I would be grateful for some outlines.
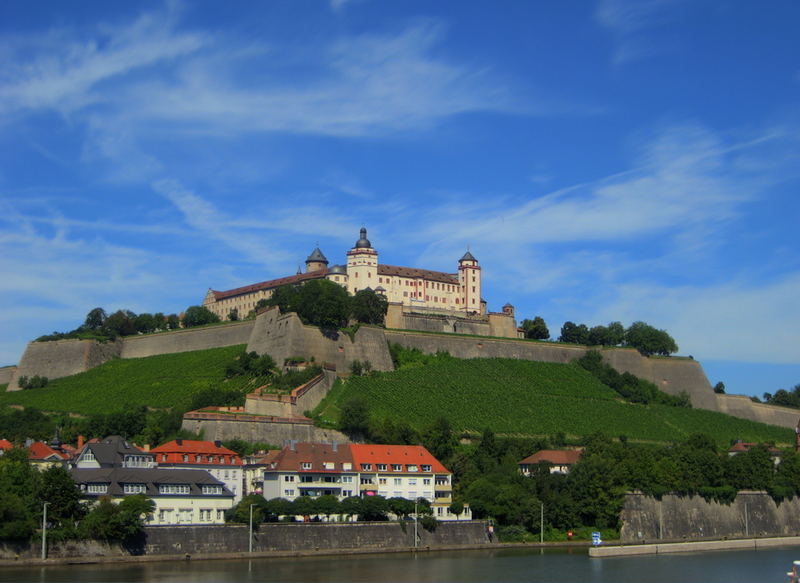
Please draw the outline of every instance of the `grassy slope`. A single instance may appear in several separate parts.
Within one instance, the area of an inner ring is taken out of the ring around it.
[[[364,398],[378,417],[406,417],[418,429],[428,425],[440,415],[445,415],[456,430],[479,431],[488,426],[498,433],[540,435],[548,435],[561,431],[574,437],[600,430],[612,436],[625,435],[632,439],[668,442],[684,438],[695,432],[704,432],[716,437],[720,444],[727,444],[730,439],[739,438],[749,441],[770,441],[792,443],[792,430],[752,422],[709,411],[661,406],[644,406],[621,402],[615,392],[575,365],[500,359],[463,360],[453,359],[424,366],[352,379],[335,388],[317,410],[323,419],[338,419],[339,404],[356,396]]]
[[[14,404],[28,406],[49,411],[66,411],[85,414],[104,413],[121,409],[127,406],[144,404],[156,408],[188,405],[192,394],[207,388],[241,388],[244,381],[239,379],[225,380],[224,373],[226,365],[236,356],[244,352],[244,345],[134,359],[116,359],[83,373],[51,381],[46,388],[0,393],[0,405]]]

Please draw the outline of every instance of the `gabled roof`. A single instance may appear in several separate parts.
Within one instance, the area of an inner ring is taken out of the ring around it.
[[[336,473],[344,471],[354,471],[353,457],[349,447],[343,444],[339,445],[324,443],[296,443],[282,449],[269,463],[268,470],[313,473]],[[310,467],[303,468],[303,464],[311,464]],[[350,469],[345,469],[345,464],[350,464]]]
[[[152,455],[127,441],[119,436],[110,436],[98,441],[93,440],[87,443],[80,455],[82,456],[86,450],[91,450],[98,464],[102,466],[107,466],[122,465],[126,455],[143,455],[152,457]]]
[[[43,442],[33,442],[28,449],[28,457],[30,460],[47,461],[60,461],[69,459],[68,455],[52,448]]]
[[[575,464],[580,458],[583,452],[575,450],[541,450],[535,453],[519,462],[518,465],[529,464],[537,464],[542,462],[546,462],[560,466],[567,466]]]
[[[754,447],[761,445],[767,447],[768,452],[772,455],[776,455],[780,454],[780,450],[772,446],[767,446],[763,444],[738,441],[727,451],[730,453],[743,453],[748,451]]]
[[[124,484],[146,484],[146,490],[144,494],[150,497],[159,495],[159,484],[188,484],[190,488],[190,494],[184,495],[170,495],[170,497],[181,498],[197,496],[233,498],[234,494],[225,487],[223,483],[212,476],[207,471],[183,469],[102,468],[98,469],[74,469],[70,471],[72,478],[79,485],[92,484],[109,484],[107,494],[113,496],[125,496]],[[202,493],[202,485],[222,486],[222,493],[209,495]]]
[[[411,278],[418,278],[445,283],[453,285],[458,285],[458,279],[457,275],[436,271],[383,264],[379,264],[377,271],[378,275],[385,276],[395,276]]]
[[[266,281],[225,291],[209,290],[217,301],[227,298],[259,291],[272,289],[283,285],[296,284],[315,279],[323,278],[327,273],[327,268],[323,268],[312,272],[304,273]]]
[[[399,464],[403,466],[401,472],[406,473],[406,465],[430,465],[432,473],[450,473],[425,447],[414,445],[385,445],[351,444],[350,447],[354,461],[358,470],[362,464],[386,464],[389,472],[392,464]]]
[[[0,451],[6,451],[11,449],[14,447],[12,443],[8,440],[4,438],[5,439],[0,439]]]
[[[171,463],[213,465],[242,465],[242,461],[236,452],[210,441],[186,440],[172,440],[149,451],[156,456],[156,462],[160,464]],[[182,460],[184,455],[189,455],[189,461]],[[209,457],[213,457],[217,461],[209,461]],[[201,456],[200,460],[195,459],[197,455]],[[219,462],[220,457],[225,459]],[[162,459],[165,454],[167,459]]]

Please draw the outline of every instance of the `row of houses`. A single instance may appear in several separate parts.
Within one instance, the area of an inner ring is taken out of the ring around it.
[[[258,494],[268,499],[281,497],[291,501],[303,496],[335,495],[340,500],[352,496],[370,496],[399,497],[413,500],[424,498],[430,502],[435,516],[442,520],[471,519],[468,507],[460,516],[452,514],[449,507],[452,502],[452,474],[422,446],[301,443],[291,442],[281,450],[272,450],[244,459],[218,442],[177,439],[152,449],[141,448],[117,435],[100,440],[80,441],[75,448],[57,442],[28,444],[29,460],[43,469],[54,464],[67,468],[86,500],[95,500],[104,495],[118,500],[128,495],[143,494],[154,501],[155,509],[150,525],[175,525],[222,524],[226,512],[245,495]],[[13,446],[5,440],[0,440],[0,452]]]

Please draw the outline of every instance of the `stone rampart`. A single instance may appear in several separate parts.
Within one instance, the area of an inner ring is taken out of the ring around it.
[[[304,412],[312,410],[320,403],[332,386],[336,379],[336,372],[329,370],[324,370],[322,374],[303,385],[295,389],[288,395],[269,394],[263,395],[250,394],[246,396],[245,410],[249,413],[282,417],[297,417],[302,416]]]
[[[235,439],[239,439],[250,442],[259,442],[280,445],[289,440],[304,442],[330,442],[349,443],[349,438],[339,431],[315,427],[310,420],[280,418],[242,414],[193,413],[185,414],[182,424],[182,428],[195,433],[202,433],[204,439],[225,441]]]
[[[389,304],[385,321],[387,328],[402,330],[407,330],[440,333],[450,333],[513,338],[517,337],[516,323],[513,317],[503,313],[491,313],[487,315],[470,316],[441,310],[426,308],[410,308],[398,303]]]
[[[800,410],[753,402],[748,396],[738,395],[715,394],[719,411],[726,414],[754,421],[791,428],[796,428],[800,414]]]
[[[126,548],[118,544],[109,544],[97,541],[72,541],[48,543],[48,559],[59,558],[85,560],[104,557],[148,556],[169,555],[202,559],[204,555],[217,555],[235,553],[247,553],[249,546],[249,527],[245,525],[175,527],[167,526],[146,527],[144,535],[140,540]],[[415,547],[413,523],[377,522],[373,523],[264,523],[259,525],[253,536],[253,552],[278,552],[309,553],[330,551],[401,550]],[[486,533],[486,523],[482,521],[440,521],[434,533],[418,528],[418,547],[433,548],[460,546],[475,546],[489,543]],[[41,556],[40,540],[18,545],[0,544],[0,560],[35,559]]]
[[[167,354],[247,344],[255,321],[249,320],[219,325],[197,328],[192,328],[161,333],[127,337],[123,339],[123,344],[121,354],[121,358],[139,358],[163,354]]]
[[[308,358],[313,357],[318,362],[325,362],[333,364],[340,375],[345,375],[349,372],[352,362],[356,360],[370,362],[374,370],[385,371],[393,369],[383,329],[366,326],[359,327],[352,340],[345,332],[323,331],[318,328],[304,325],[295,313],[281,314],[277,308],[271,308],[257,317],[246,350],[271,355],[279,364],[289,357],[300,356]]]
[[[800,534],[800,499],[785,500],[778,505],[766,492],[742,491],[730,505],[707,501],[699,496],[686,496],[666,495],[660,500],[637,493],[627,494],[623,508],[621,536],[622,542],[637,542],[661,540],[692,540],[751,537],[787,536]]]
[[[0,367],[0,384],[6,384],[10,382],[17,368],[16,366],[7,366],[5,367]]]
[[[106,361],[119,356],[121,349],[121,342],[99,343],[93,340],[60,340],[48,342],[29,342],[17,368],[10,381],[8,390],[19,390],[18,379],[23,376],[30,377],[35,375],[44,376],[51,380],[80,373]]]

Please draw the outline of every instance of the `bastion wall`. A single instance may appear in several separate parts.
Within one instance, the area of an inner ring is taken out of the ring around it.
[[[16,366],[8,366],[0,368],[0,384],[6,384],[10,382],[17,368]]]
[[[741,491],[730,505],[707,501],[699,496],[664,495],[660,500],[638,493],[630,493],[626,495],[622,513],[621,541],[628,543],[661,540],[692,540],[751,537],[794,536],[800,535],[800,498],[785,500],[778,504],[765,492],[751,491]]]
[[[310,420],[251,415],[246,413],[237,414],[227,413],[198,413],[192,412],[184,415],[181,428],[196,433],[202,432],[203,439],[224,441],[238,439],[250,442],[266,443],[278,446],[289,440],[304,442],[327,442],[350,443],[349,437],[337,430],[315,427]]]

